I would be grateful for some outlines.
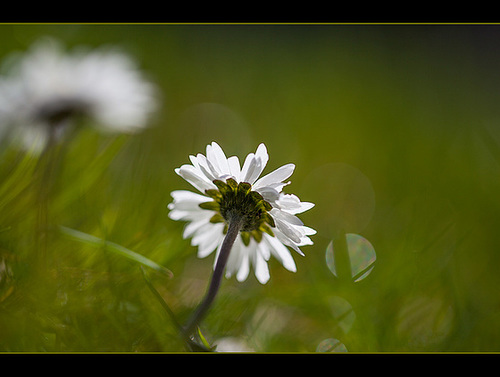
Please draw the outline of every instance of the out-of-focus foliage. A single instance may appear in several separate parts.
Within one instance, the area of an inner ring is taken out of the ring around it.
[[[134,136],[103,135],[90,128],[81,128],[53,157],[47,206],[40,206],[40,176],[45,164],[2,141],[0,159],[0,351],[112,351],[173,352],[186,350],[175,324],[146,284],[141,268],[132,251],[170,270],[173,276],[145,267],[150,282],[182,324],[203,296],[212,270],[213,258],[197,259],[195,248],[182,238],[183,224],[169,220],[166,207],[173,189],[192,189],[173,171],[215,139],[229,155],[245,156],[263,141],[272,156],[264,173],[291,161],[297,166],[289,189],[303,200],[316,203],[316,207],[300,217],[318,231],[313,246],[304,247],[305,258],[294,253],[298,273],[289,273],[275,261],[270,261],[271,280],[263,286],[252,276],[244,283],[225,279],[215,303],[201,327],[204,338],[222,350],[252,350],[256,352],[500,351],[500,273],[500,195],[500,27],[483,25],[87,25],[0,25],[0,56],[26,49],[41,36],[55,37],[67,46],[119,45],[134,57],[148,76],[162,90],[161,109],[146,130]],[[334,275],[325,255],[330,243],[342,232],[359,235],[369,241],[377,257],[370,274],[354,283]],[[62,233],[60,226],[77,231],[104,242],[86,243]],[[105,246],[105,240],[121,247],[122,254]]]

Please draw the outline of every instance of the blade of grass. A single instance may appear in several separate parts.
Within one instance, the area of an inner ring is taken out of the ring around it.
[[[142,275],[148,287],[170,318],[182,336],[187,346],[191,351],[198,352],[208,352],[212,350],[212,349],[206,340],[198,329],[199,335],[201,336],[202,344],[199,344],[189,337],[189,334],[186,333],[181,325],[176,318],[175,315],[163,298],[153,285],[150,280],[144,268],[141,266]]]
[[[211,346],[204,336],[201,332],[200,328],[198,326],[197,330],[198,336],[200,339],[203,345],[206,349],[207,351],[211,351],[215,350],[216,347]]]
[[[121,256],[145,266],[149,267],[166,275],[171,278],[173,277],[173,273],[169,270],[144,256],[115,243],[108,241],[102,239],[77,230],[62,226],[58,226],[62,234],[76,241],[92,246],[100,248],[104,248]]]
[[[32,177],[35,170],[37,161],[35,157],[27,153],[22,160],[8,173],[6,177],[2,177],[3,181],[0,187],[0,208],[3,208],[8,202],[12,201],[15,197],[29,186],[32,182]]]

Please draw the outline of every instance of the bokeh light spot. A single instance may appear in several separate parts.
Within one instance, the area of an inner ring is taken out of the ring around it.
[[[350,233],[345,235],[351,271],[351,276],[354,282],[359,282],[368,276],[374,268],[374,264],[376,260],[376,253],[370,242],[365,238],[357,234],[352,234]],[[336,266],[334,245],[332,240],[329,244],[326,250],[326,263],[331,272],[337,277],[338,277]]]
[[[343,334],[347,334],[350,330],[356,318],[356,315],[351,305],[348,301],[341,297],[337,296],[329,297],[329,302],[332,315],[336,322],[336,326],[341,330]]]
[[[333,353],[342,352],[347,352],[347,350],[346,346],[337,339],[333,338],[329,338],[324,340],[319,343],[316,349],[316,352],[329,352]]]

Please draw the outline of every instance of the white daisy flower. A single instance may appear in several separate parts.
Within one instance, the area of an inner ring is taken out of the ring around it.
[[[82,115],[93,119],[99,129],[105,131],[131,133],[138,131],[145,127],[148,119],[156,108],[157,88],[143,78],[134,61],[128,56],[114,49],[77,49],[70,53],[65,53],[59,44],[51,39],[44,39],[33,45],[26,53],[11,55],[6,61],[9,68],[6,75],[0,77],[0,130],[20,139],[27,148],[42,149],[50,136],[58,136],[69,122],[77,115]]]
[[[300,201],[296,195],[282,193],[282,188],[291,182],[285,182],[295,170],[295,164],[287,164],[260,178],[269,158],[265,144],[260,144],[255,153],[248,154],[241,168],[238,157],[234,156],[227,158],[219,145],[214,142],[206,147],[206,156],[199,154],[189,157],[192,164],[187,164],[175,169],[176,173],[202,193],[202,195],[188,191],[181,190],[172,192],[173,202],[168,205],[170,219],[188,221],[183,233],[184,238],[191,237],[191,244],[198,247],[198,258],[206,257],[216,250],[216,264],[230,222],[235,218],[241,219],[241,226],[228,258],[225,273],[226,277],[236,276],[237,281],[243,281],[247,278],[252,267],[259,282],[265,284],[270,278],[267,262],[272,255],[289,271],[296,272],[296,266],[288,247],[303,255],[299,247],[313,244],[308,236],[315,234],[315,230],[304,225],[296,215],[312,208],[314,204]]]

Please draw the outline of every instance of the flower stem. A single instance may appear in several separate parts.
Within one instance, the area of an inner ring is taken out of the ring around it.
[[[57,165],[58,153],[56,141],[56,132],[53,126],[49,130],[48,140],[38,160],[37,170],[35,178],[35,189],[37,190],[36,203],[38,210],[36,226],[37,244],[37,253],[35,256],[36,264],[42,275],[47,273],[48,263],[47,259],[48,243],[48,235],[50,228],[50,219],[49,212],[50,202],[54,186],[55,172]]]
[[[234,218],[229,223],[228,230],[224,239],[208,289],[203,300],[199,305],[191,317],[184,329],[186,334],[191,334],[205,315],[210,307],[218,291],[230,252],[235,240],[238,235],[243,223],[242,219]]]

